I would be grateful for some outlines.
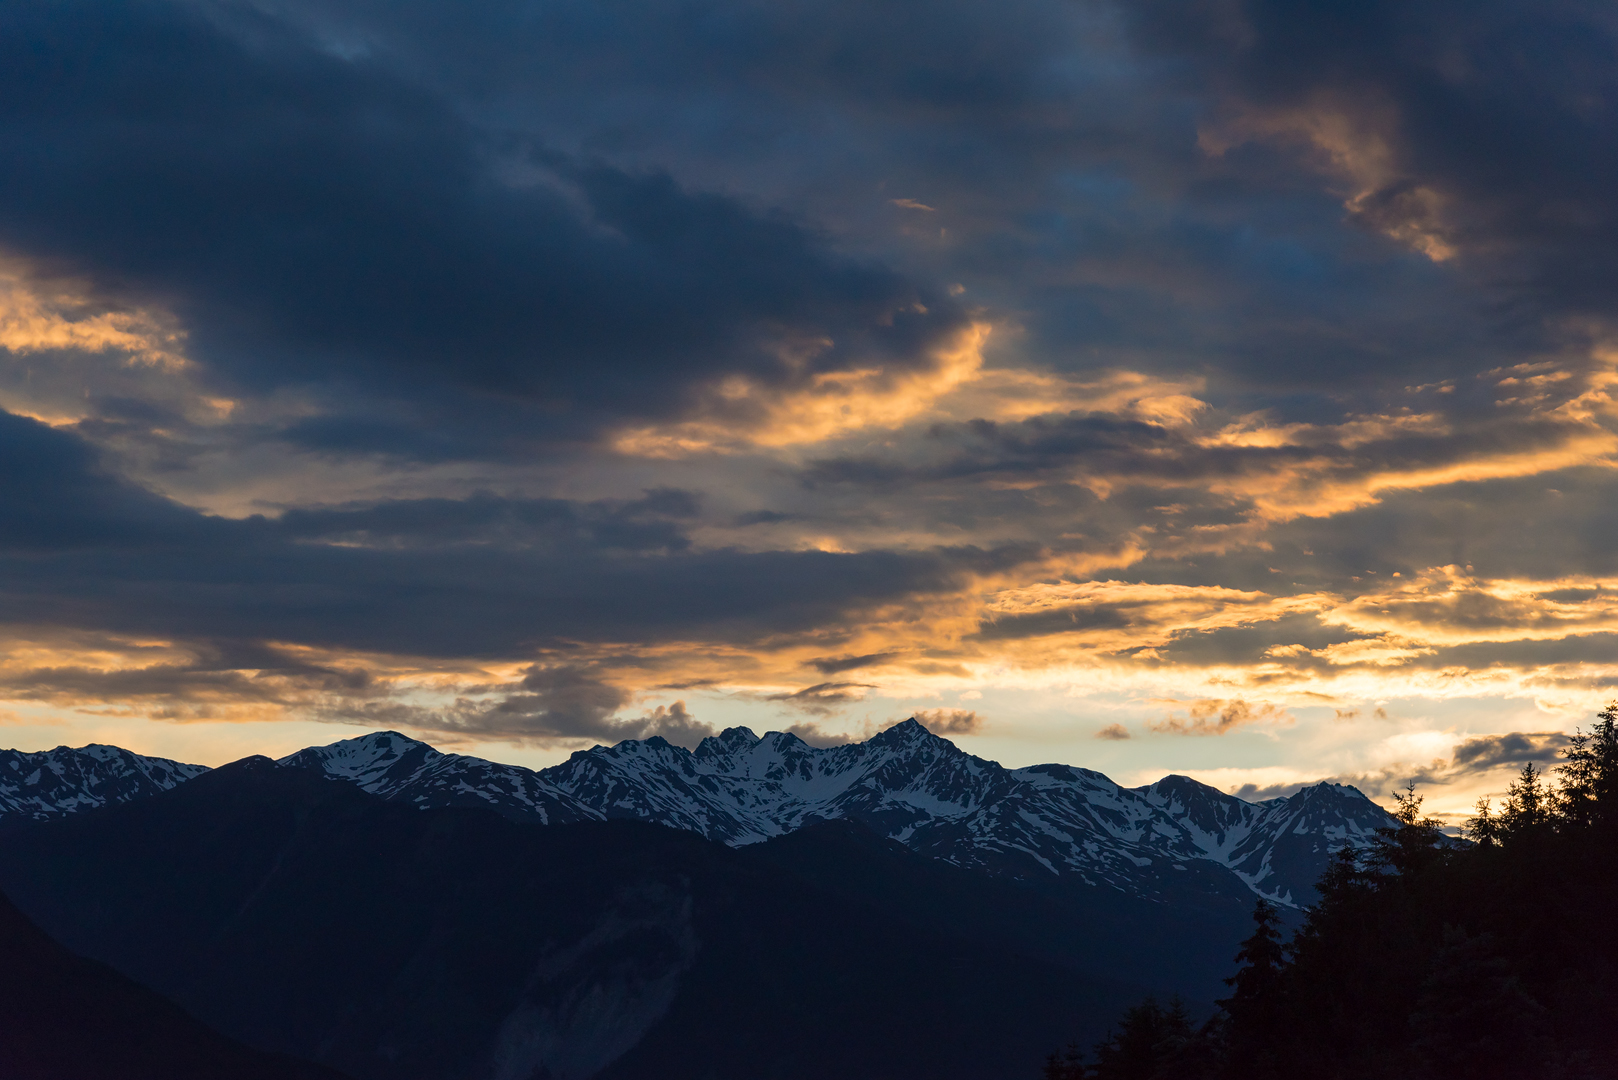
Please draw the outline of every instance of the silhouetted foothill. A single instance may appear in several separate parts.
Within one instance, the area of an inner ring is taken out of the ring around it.
[[[72,954],[52,940],[0,894],[0,1077],[16,1080],[346,1080],[339,1072],[292,1058],[253,1050],[204,1026],[173,1003],[102,964]]]

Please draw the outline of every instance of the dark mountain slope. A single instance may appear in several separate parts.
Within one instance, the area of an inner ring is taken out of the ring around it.
[[[1100,979],[1125,979],[1138,987],[1137,996],[1149,990],[1163,996],[1178,993],[1189,1000],[1210,1002],[1223,991],[1236,945],[1250,926],[1250,913],[1233,905],[1184,902],[1174,905],[1143,900],[1111,889],[1098,889],[1055,877],[1015,880],[984,874],[916,853],[852,820],[810,824],[782,837],[741,849],[743,854],[803,878],[815,888],[882,911],[889,917],[941,933],[970,933],[999,947],[1050,960]]]
[[[846,1076],[980,1080],[1019,1071],[1075,1026],[1100,1027],[1127,996],[1061,965],[936,930],[815,886],[799,874],[685,832],[631,821],[537,827],[469,808],[420,810],[380,799],[316,773],[247,758],[159,795],[21,829],[0,850],[0,886],[61,941],[163,991],[218,1029],[258,1046],[312,1058],[364,1078],[550,1080],[600,1075],[611,1080]]]
[[[10,1080],[344,1080],[337,1072],[318,1066],[256,1051],[212,1031],[172,1003],[100,963],[71,954],[32,923],[4,897],[0,895],[0,1076]]]

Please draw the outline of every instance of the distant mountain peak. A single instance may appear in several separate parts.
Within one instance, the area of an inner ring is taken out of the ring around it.
[[[866,745],[882,747],[921,745],[935,742],[942,743],[954,748],[954,744],[933,733],[916,719],[912,717],[890,727],[868,740]]]
[[[78,748],[59,746],[51,750],[31,753],[0,749],[0,818],[44,820],[66,814],[146,797],[164,791],[208,771],[207,767],[140,755],[115,746],[92,744]]]
[[[312,769],[351,782],[372,794],[424,808],[440,806],[474,806],[489,809],[506,816],[552,824],[597,819],[605,816],[582,805],[541,778],[534,770],[458,754],[445,754],[426,743],[393,731],[382,731],[302,750],[277,761],[279,767]]]
[[[445,756],[430,745],[393,731],[371,733],[321,746],[306,748],[277,761],[281,766],[316,768],[332,775],[355,781],[368,788],[381,776],[417,771],[427,763]]]
[[[707,748],[714,752],[734,752],[751,748],[760,742],[761,738],[746,726],[733,726],[725,729],[715,736],[710,736],[702,740],[696,751],[699,755]]]

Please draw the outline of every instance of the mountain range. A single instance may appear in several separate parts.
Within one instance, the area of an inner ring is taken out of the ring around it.
[[[368,1080],[816,1080],[830,1075],[892,1080],[982,1080],[1031,1074],[1046,1050],[1070,1037],[1098,1038],[1120,1002],[1135,1001],[1194,940],[1213,938],[1228,955],[1232,925],[1200,925],[1186,938],[1101,906],[1081,910],[1015,884],[926,859],[851,822],[826,822],[737,850],[687,832],[624,820],[541,826],[474,808],[413,808],[303,770],[249,757],[150,797],[8,829],[0,846],[0,888],[63,947],[151,988],[228,1038]]]
[[[1182,776],[1126,789],[1097,772],[1059,764],[1006,770],[907,720],[862,743],[816,749],[789,734],[732,728],[688,751],[658,738],[595,747],[541,771],[450,753],[390,731],[208,769],[101,746],[0,755],[0,889],[83,968],[170,1003],[183,1045],[234,1046],[366,1080],[802,1080],[833,1075],[892,1080],[976,1080],[1034,1075],[1045,1052],[1070,1040],[1098,1039],[1124,1006],[1151,992],[1183,995],[1198,1013],[1222,993],[1256,893],[1303,904],[1335,846],[1366,844],[1390,817],[1353,788],[1320,784],[1287,798],[1251,804]]]
[[[1251,803],[1175,774],[1144,787],[1126,789],[1096,771],[1056,763],[1011,769],[965,752],[912,718],[860,743],[816,749],[790,733],[731,728],[688,751],[657,737],[579,751],[563,764],[537,771],[438,750],[395,732],[380,732],[300,751],[278,761],[277,767],[316,771],[388,800],[419,808],[480,807],[514,820],[552,825],[629,818],[689,831],[733,847],[751,845],[822,821],[849,819],[924,856],[995,876],[1060,888],[1108,888],[1149,901],[1236,900],[1256,894],[1292,907],[1307,904],[1332,852],[1345,845],[1363,848],[1392,818],[1355,788],[1321,782],[1284,798]],[[0,751],[0,821],[43,820],[110,803],[128,802],[174,787],[208,771],[204,768],[94,745],[32,753]]]

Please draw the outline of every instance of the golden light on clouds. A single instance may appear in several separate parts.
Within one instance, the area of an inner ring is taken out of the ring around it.
[[[29,273],[21,263],[0,258],[0,347],[23,356],[57,349],[120,353],[130,362],[178,369],[187,363],[183,353],[186,332],[167,314],[149,310],[110,310],[95,301],[77,283],[45,280]]]
[[[1388,101],[1362,94],[1349,98],[1335,92],[1321,92],[1305,105],[1282,107],[1241,106],[1199,131],[1198,144],[1205,154],[1217,157],[1246,142],[1271,141],[1304,147],[1320,171],[1338,179],[1345,209],[1383,234],[1436,262],[1451,260],[1461,252],[1447,218],[1450,199],[1433,185],[1414,182],[1404,174],[1396,146],[1401,120],[1398,109]]]
[[[983,364],[982,351],[992,330],[989,323],[975,322],[956,333],[951,341],[933,352],[927,365],[919,367],[871,367],[823,372],[810,376],[802,386],[782,391],[760,385],[740,375],[722,380],[710,394],[706,417],[662,426],[638,428],[618,434],[612,444],[620,454],[655,458],[674,458],[697,453],[733,453],[752,448],[768,449],[810,445],[868,429],[895,429],[932,410],[938,400],[975,377]],[[812,350],[832,347],[830,340],[810,344]]]
[[[1081,378],[1030,368],[1003,367],[978,371],[937,402],[937,414],[956,420],[986,418],[1001,421],[1017,421],[1047,415],[1076,412],[1125,416],[1174,427],[1189,425],[1209,407],[1196,396],[1204,390],[1207,381],[1199,377],[1169,379],[1120,368],[1099,373],[1097,377]]]

